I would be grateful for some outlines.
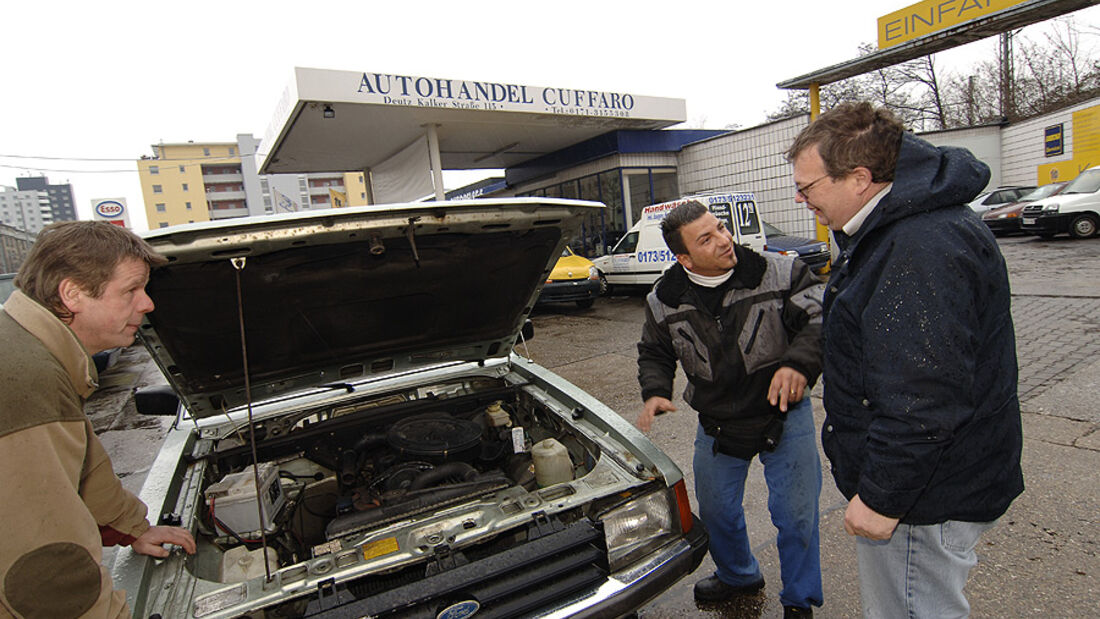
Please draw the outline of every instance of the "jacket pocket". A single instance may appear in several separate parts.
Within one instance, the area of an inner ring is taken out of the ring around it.
[[[748,317],[738,337],[738,344],[744,361],[746,372],[750,374],[762,368],[780,361],[787,348],[788,337],[782,321],[782,299],[770,299],[753,304],[749,310]]]
[[[690,323],[686,321],[670,323],[670,331],[675,352],[686,374],[692,378],[698,378],[709,381],[713,381],[713,372],[708,350]]]

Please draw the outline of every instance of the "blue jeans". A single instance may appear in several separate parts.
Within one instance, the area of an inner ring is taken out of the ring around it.
[[[819,514],[818,505],[822,481],[812,409],[808,396],[789,409],[782,437],[776,451],[759,453],[769,493],[768,505],[772,521],[778,530],[777,544],[783,585],[780,595],[781,604],[803,607],[823,604],[819,546]],[[760,568],[751,551],[742,504],[750,461],[713,452],[713,438],[705,434],[700,426],[697,431],[693,464],[696,494],[701,517],[710,536],[710,552],[717,568],[716,575],[724,583],[735,586],[747,585],[762,579]]]
[[[857,553],[859,565],[860,586],[864,617],[876,619],[898,617],[913,619],[930,618],[963,618],[969,615],[969,605],[963,593],[969,571],[977,562],[974,549],[982,533],[993,526],[994,522],[982,523],[948,521],[941,524],[920,526],[899,524],[889,540],[875,541],[857,536]]]

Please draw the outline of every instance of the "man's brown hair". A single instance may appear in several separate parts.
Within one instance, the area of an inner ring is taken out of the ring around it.
[[[73,317],[62,301],[59,292],[59,284],[67,277],[92,296],[98,299],[111,278],[117,265],[126,258],[136,258],[152,267],[164,264],[168,261],[156,252],[147,242],[123,227],[104,222],[88,221],[70,221],[51,224],[42,229],[14,280],[14,284],[26,295],[55,314],[60,319],[67,322]]]
[[[893,113],[883,108],[875,108],[868,102],[844,102],[824,113],[816,120],[802,130],[786,153],[787,160],[792,161],[805,150],[816,145],[826,171],[832,179],[843,179],[857,167],[865,167],[871,171],[873,182],[882,183],[893,181],[901,139],[904,127]]]

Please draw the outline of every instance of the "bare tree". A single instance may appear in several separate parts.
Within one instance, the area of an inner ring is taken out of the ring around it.
[[[1030,117],[1100,95],[1100,56],[1094,46],[1085,45],[1082,40],[1082,29],[1071,16],[1056,19],[1039,34],[1040,40],[1019,36],[1011,37],[1012,46],[999,50],[996,56],[956,73],[939,70],[933,54],[823,86],[820,90],[821,108],[826,109],[846,100],[867,100],[891,109],[910,127],[918,130],[943,129]],[[791,91],[777,109],[767,114],[769,121],[810,111],[806,91]],[[873,45],[864,44],[859,47],[860,55],[875,52]],[[1086,25],[1083,33],[1094,36],[1100,29]]]

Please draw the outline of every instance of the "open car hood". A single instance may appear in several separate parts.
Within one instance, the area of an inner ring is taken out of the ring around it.
[[[599,203],[543,198],[517,198],[346,208],[192,224],[151,231],[142,235],[170,264],[153,270],[146,290],[156,305],[139,330],[144,343],[192,415],[203,417],[287,393],[451,361],[475,361],[508,356],[521,328],[566,241],[578,234],[583,218],[603,206]],[[251,397],[246,393],[241,331],[242,317]]]

